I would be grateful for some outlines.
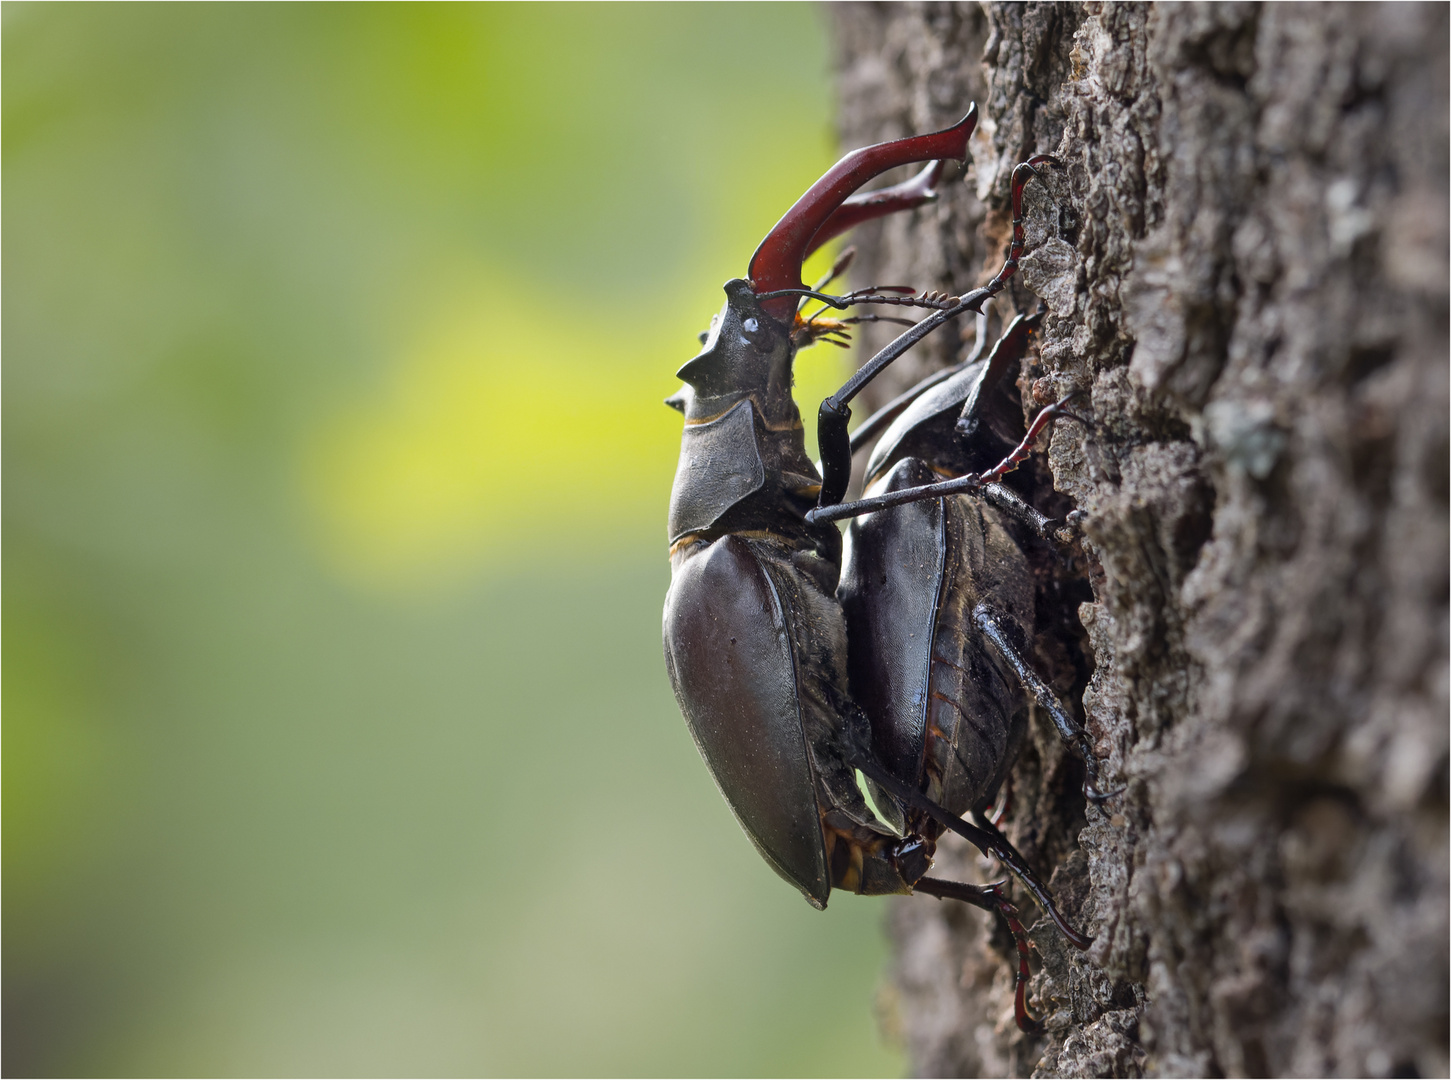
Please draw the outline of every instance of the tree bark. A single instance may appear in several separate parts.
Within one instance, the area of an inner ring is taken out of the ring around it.
[[[1448,1067],[1448,707],[1447,10],[1445,6],[1021,4],[835,6],[844,146],[945,127],[976,101],[982,113],[968,169],[932,206],[858,229],[855,285],[900,283],[959,292],[986,282],[1002,263],[1009,229],[1008,173],[1031,153],[1053,152],[1063,164],[1027,188],[1028,256],[993,318],[1046,303],[1048,314],[1018,384],[1026,414],[1075,389],[1093,428],[1060,422],[1040,455],[1041,498],[1086,512],[1078,594],[1063,570],[1040,588],[1040,660],[1085,719],[1108,783],[1126,790],[1100,807],[1084,807],[1077,767],[1039,719],[1013,775],[1007,833],[1050,883],[1068,917],[1097,937],[1088,953],[1074,952],[1018,889],[1038,958],[1030,1000],[1047,1031],[1026,1037],[1012,1025],[1011,939],[983,914],[923,896],[893,902],[894,969],[881,1009],[921,1075],[1444,1075]],[[880,402],[968,347],[947,330],[910,354],[871,389]],[[973,853],[944,843],[936,874],[981,882],[999,870]]]

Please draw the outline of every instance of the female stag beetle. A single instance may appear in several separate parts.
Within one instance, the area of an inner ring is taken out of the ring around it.
[[[1004,916],[1019,945],[1016,1020],[1028,1031],[1026,937],[1001,884],[974,886],[926,877],[941,832],[956,831],[1018,876],[1069,940],[1082,949],[1090,942],[1067,923],[1030,867],[980,811],[987,807],[1013,760],[1023,730],[1023,687],[1044,707],[1088,768],[1087,795],[1101,799],[1086,735],[1020,655],[1033,629],[1032,584],[1020,549],[1002,523],[1005,514],[1046,538],[1071,539],[1071,529],[1038,513],[997,481],[1026,457],[1031,443],[1066,403],[1044,409],[1009,454],[993,465],[993,441],[978,436],[980,404],[1020,357],[1037,316],[1018,318],[987,358],[928,379],[849,435],[850,401],[879,372],[927,334],[1001,292],[1023,249],[1022,190],[1046,156],[1019,165],[1012,176],[1013,236],[1007,263],[988,285],[958,297],[883,286],[835,296],[821,292],[845,260],[814,290],[800,282],[801,263],[816,248],[857,223],[932,200],[944,159],[964,160],[976,108],[950,129],[859,149],[840,160],[789,210],[759,245],[745,278],[726,283],[726,303],[702,338],[703,349],[677,372],[686,387],[666,403],[684,413],[686,426],[668,514],[672,575],[664,613],[665,658],[678,702],[702,756],[744,831],[768,863],[819,909],[835,887],[869,895],[921,893],[956,898]],[[807,456],[800,414],[790,392],[796,349],[881,315],[823,318],[823,311],[866,304],[930,309],[820,406],[818,431],[820,468]],[[867,470],[872,487],[861,502],[844,503],[854,450],[885,426]],[[893,167],[930,161],[912,181],[855,196],[855,189]],[[855,517],[844,572],[842,536],[832,521]],[[826,305],[808,317],[799,310],[810,299]]]

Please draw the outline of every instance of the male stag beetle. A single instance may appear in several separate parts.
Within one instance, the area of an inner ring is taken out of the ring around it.
[[[980,887],[926,877],[941,833],[952,829],[1015,873],[1074,946],[1091,942],[1069,925],[1025,860],[982,814],[1012,763],[1023,728],[1023,688],[1044,707],[1088,770],[1087,795],[1102,799],[1086,735],[1020,654],[1033,627],[1032,581],[1002,514],[1051,539],[1072,539],[1069,525],[1050,521],[1000,484],[1066,402],[1043,409],[1011,452],[998,461],[991,438],[979,437],[981,403],[1021,356],[1038,316],[1018,317],[987,358],[927,379],[849,435],[850,401],[880,371],[932,331],[1002,291],[1023,249],[1022,190],[1046,156],[1020,164],[1012,175],[1013,237],[1006,265],[987,286],[956,297],[881,286],[834,297],[821,291],[844,267],[810,290],[799,280],[803,260],[823,243],[860,222],[934,199],[943,160],[964,161],[976,107],[953,128],[855,150],[837,163],[788,211],[759,245],[745,278],[726,283],[726,303],[702,338],[703,349],[677,372],[686,387],[666,403],[684,413],[686,426],[668,514],[672,575],[664,613],[665,658],[678,702],[702,756],[744,831],[767,862],[819,909],[835,887],[869,895],[922,893],[954,898],[1003,915],[1018,944],[1019,964],[1015,1011],[1020,1028],[1033,1030],[1026,1006],[1027,943],[1001,882]],[[790,393],[796,349],[882,315],[822,318],[823,311],[869,304],[930,310],[820,405],[818,467],[807,454],[799,411]],[[885,426],[867,469],[874,486],[860,502],[844,503],[854,450]],[[913,180],[880,191],[852,194],[883,171],[914,162],[931,162]],[[844,574],[843,542],[834,520],[855,517]],[[826,305],[808,317],[799,308],[811,299]]]

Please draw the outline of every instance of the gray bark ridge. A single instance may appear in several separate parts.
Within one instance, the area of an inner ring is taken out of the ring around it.
[[[1448,35],[1446,6],[998,4],[833,6],[845,147],[943,127],[975,99],[982,114],[967,171],[931,206],[858,229],[857,279],[960,291],[987,281],[1006,252],[1008,172],[1031,153],[1053,152],[1065,165],[1028,189],[1028,255],[993,324],[1042,300],[1050,310],[1018,383],[1026,412],[1073,389],[1086,391],[1094,429],[1058,424],[1039,462],[1038,498],[1085,510],[1086,601],[1038,643],[1038,660],[1083,713],[1106,779],[1128,789],[1104,807],[1084,807],[1072,767],[1041,717],[1013,774],[1008,835],[1051,883],[1065,912],[1098,938],[1088,955],[1069,949],[1026,896],[1019,896],[1040,961],[1030,1001],[1048,1023],[1044,1037],[1022,1036],[1012,1024],[1011,940],[983,914],[923,896],[893,901],[894,968],[880,1010],[921,1075],[1208,1076],[1446,1076],[1448,1068]],[[961,355],[970,343],[940,332],[870,388],[878,403]],[[998,868],[946,843],[935,874],[985,882]],[[1050,572],[1039,581],[1041,606],[1076,594]]]

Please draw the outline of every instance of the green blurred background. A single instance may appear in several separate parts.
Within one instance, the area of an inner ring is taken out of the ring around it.
[[[756,856],[710,782],[671,698],[658,639],[667,572],[663,524],[681,419],[659,403],[760,236],[835,156],[824,16],[808,6],[5,5],[3,10],[4,268],[4,1072],[14,1074],[892,1074],[903,1068],[872,1013],[885,952],[880,903],[841,895],[819,915]],[[842,353],[814,349],[800,367],[803,399],[841,378]]]

